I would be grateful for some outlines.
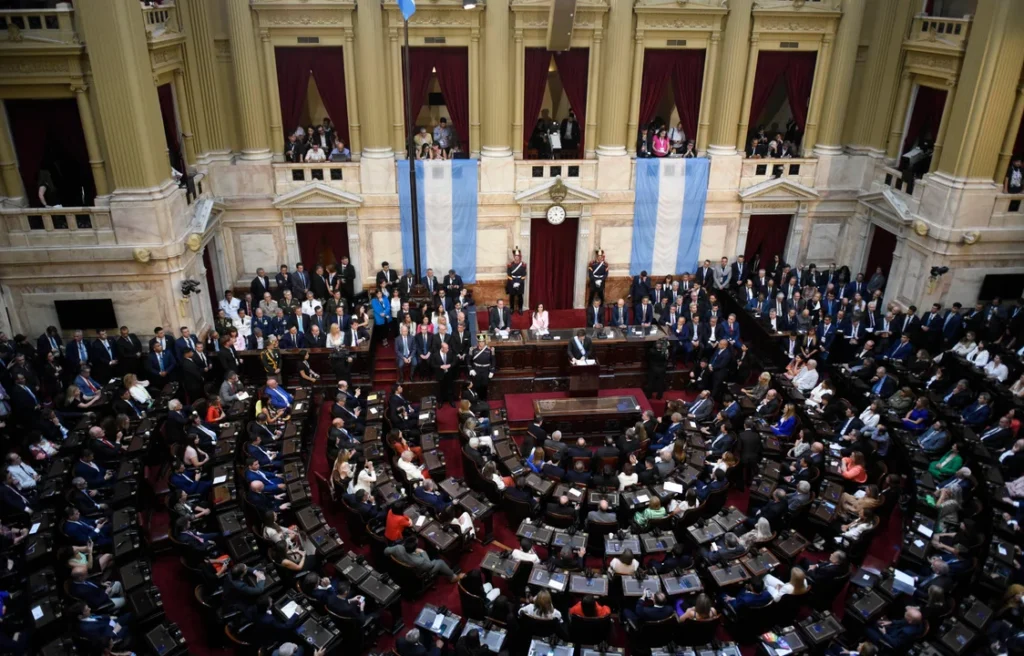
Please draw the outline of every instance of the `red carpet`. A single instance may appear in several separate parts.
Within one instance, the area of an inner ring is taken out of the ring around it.
[[[510,394],[505,396],[505,403],[508,415],[509,424],[520,423],[529,423],[535,415],[534,410],[534,401],[542,399],[560,399],[569,398],[569,394],[565,392],[542,392],[544,393]],[[635,396],[642,410],[653,410],[652,406],[641,389],[633,388],[626,388],[622,389],[610,389],[598,391],[598,397],[627,396]]]

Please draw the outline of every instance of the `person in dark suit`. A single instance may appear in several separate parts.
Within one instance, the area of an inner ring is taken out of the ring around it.
[[[770,591],[765,588],[762,577],[756,577],[749,580],[742,590],[734,597],[727,595],[722,595],[722,601],[727,604],[735,611],[739,611],[748,608],[761,608],[771,602],[773,598]]]
[[[96,338],[90,345],[90,362],[94,369],[98,380],[104,385],[116,373],[118,364],[116,346],[112,340],[108,338],[105,330],[99,330]]]
[[[595,298],[592,303],[591,307],[587,308],[586,313],[587,327],[601,329],[604,327],[606,321],[605,314],[605,310],[600,300]]]
[[[631,282],[629,293],[630,298],[634,305],[639,305],[641,300],[645,297],[650,298],[654,285],[651,281],[646,270],[644,270],[638,275],[634,276]]]
[[[161,385],[176,378],[176,374],[175,370],[177,366],[175,359],[161,347],[159,342],[154,344],[147,361],[147,369],[151,380],[156,380],[157,384]]]
[[[427,479],[422,484],[414,490],[413,495],[417,500],[425,504],[433,510],[435,515],[438,515],[451,506],[452,502],[450,497],[444,492],[438,489],[437,485],[433,480]]]
[[[386,517],[387,511],[373,504],[373,497],[364,489],[358,489],[350,500],[345,499],[358,514],[365,523],[369,523],[374,520],[382,520]]]
[[[525,454],[530,454],[536,446],[543,446],[548,437],[547,433],[542,426],[543,420],[542,416],[536,415],[531,423],[528,427],[527,432],[523,439],[522,446],[522,452]]]
[[[254,299],[264,299],[264,293],[271,291],[269,278],[267,277],[264,269],[261,267],[257,269],[256,274],[250,285],[250,292]]]
[[[464,286],[464,283],[462,277],[458,275],[454,269],[450,269],[442,282],[442,288],[446,290],[448,296],[454,299],[459,297],[460,293]]]
[[[593,351],[592,342],[590,338],[586,336],[586,331],[583,329],[578,329],[574,338],[569,342],[568,349],[569,357],[571,361],[578,361],[593,358]]]
[[[805,572],[808,579],[815,585],[826,585],[849,573],[849,567],[846,554],[843,550],[836,550],[830,556],[828,561],[812,563],[804,562],[800,565]]]
[[[82,602],[67,609],[67,615],[76,620],[77,633],[91,644],[107,646],[129,638],[130,633],[128,627],[122,625],[115,619],[109,615],[93,615],[90,606],[86,603]]]
[[[736,443],[736,437],[731,433],[727,424],[722,424],[719,433],[708,445],[708,457],[712,459],[719,459],[727,452],[732,451]]]
[[[40,359],[44,359],[45,354],[52,351],[59,360],[62,354],[61,348],[63,345],[63,341],[57,328],[51,325],[41,334],[37,340],[37,344],[36,351]]]
[[[586,486],[590,484],[591,478],[590,474],[586,469],[586,464],[582,461],[576,461],[569,470],[566,471],[565,477],[565,481],[571,483]]]
[[[440,639],[430,640],[429,635],[424,642],[419,628],[412,628],[407,632],[405,636],[397,639],[395,643],[395,650],[399,656],[440,656],[441,650],[444,646],[444,642]]]
[[[291,289],[294,297],[298,299],[302,299],[306,297],[306,291],[311,288],[311,278],[308,272],[306,271],[302,262],[297,262],[295,266],[295,272],[290,276],[291,284]]]
[[[438,403],[442,404],[447,402],[454,408],[454,369],[456,365],[456,357],[451,354],[447,343],[442,342],[438,350],[432,354],[430,362],[439,388]]]
[[[77,375],[80,369],[81,365],[89,363],[91,354],[88,341],[84,339],[81,329],[74,332],[74,337],[67,345],[65,349],[65,374],[71,378]]]
[[[708,548],[701,548],[700,553],[703,559],[711,565],[723,563],[736,559],[742,556],[747,552],[747,548],[742,545],[736,535],[731,532],[727,532],[723,537],[720,544],[714,541]]]
[[[866,638],[873,644],[886,646],[894,653],[906,653],[911,646],[920,639],[924,632],[923,616],[918,608],[913,606],[907,606],[903,619],[893,621],[882,619],[867,627],[864,632]]]
[[[298,327],[294,325],[289,328],[288,331],[281,340],[280,345],[280,349],[299,349],[308,347],[304,334],[298,331]]]
[[[744,430],[740,432],[738,437],[740,452],[739,462],[743,469],[743,481],[744,489],[749,486],[757,472],[763,451],[763,444],[759,433],[754,430],[755,422],[751,419],[747,419],[744,423]]]
[[[68,584],[68,590],[72,597],[85,603],[93,608],[110,610],[122,608],[125,604],[125,599],[122,595],[122,587],[120,581],[109,581],[101,584],[88,580],[88,568],[81,566],[76,566],[71,569],[71,579]]]
[[[347,582],[335,580],[319,576],[313,572],[308,572],[303,575],[300,585],[304,593],[314,599],[331,613],[339,616],[354,619],[360,627],[376,619],[376,613],[364,614],[364,601],[362,597],[351,597],[351,591]]]
[[[313,324],[309,333],[303,337],[306,345],[305,348],[326,348],[326,335],[314,324]]]
[[[777,532],[782,526],[782,521],[787,511],[788,507],[786,500],[786,492],[781,489],[776,489],[772,495],[772,500],[759,509],[744,522],[751,530],[759,519],[763,517],[769,521],[773,531]]]
[[[140,373],[140,368],[143,356],[141,341],[134,333],[130,333],[127,326],[121,326],[119,330],[119,336],[115,342],[116,352],[116,357],[120,364],[119,372],[124,374],[131,373]]]
[[[82,517],[80,510],[76,507],[68,507],[65,511],[65,521],[62,528],[64,533],[74,546],[86,546],[90,541],[99,546],[104,547],[112,544],[112,528],[106,518],[91,519]]]
[[[673,615],[675,610],[668,604],[667,596],[662,592],[652,593],[646,589],[642,596],[637,602],[633,610],[625,608],[622,613],[624,620],[636,625],[642,630],[644,623],[649,622],[657,622]]]
[[[204,386],[205,380],[204,373],[194,359],[194,352],[190,347],[182,353],[182,382],[190,402],[194,402],[205,397]]]
[[[426,286],[428,291],[432,297],[436,297],[441,286],[434,274],[433,269],[428,268],[425,273],[427,274],[422,279],[423,286]]]
[[[498,299],[495,307],[492,307],[489,312],[489,327],[492,332],[500,330],[507,330],[511,328],[511,311],[504,305],[504,299]]]
[[[241,368],[241,363],[237,356],[235,350],[231,345],[231,336],[221,336],[219,343],[220,348],[217,352],[217,359],[225,376],[230,370],[240,374]]]
[[[620,328],[624,328],[629,325],[630,317],[624,299],[619,299],[614,306],[611,307],[610,312],[610,316],[608,320],[608,325]]]

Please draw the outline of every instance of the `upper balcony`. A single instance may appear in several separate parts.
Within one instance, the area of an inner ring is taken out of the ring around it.
[[[810,188],[815,187],[815,178],[817,170],[817,158],[756,159],[748,158],[743,160],[741,172],[740,189],[744,189],[771,179],[784,178]]]
[[[44,50],[57,46],[81,46],[74,22],[74,7],[69,3],[61,2],[51,9],[0,9],[0,41],[5,49]]]
[[[927,44],[940,48],[963,51],[966,47],[972,21],[972,17],[952,18],[934,17],[919,13],[914,19],[906,44]]]
[[[170,36],[177,36],[181,34],[181,27],[177,10],[173,2],[165,2],[158,5],[148,5],[140,2],[148,40],[152,41],[161,39]]]
[[[597,160],[516,160],[515,165],[515,192],[522,192],[535,187],[539,184],[560,176],[565,181],[587,189],[595,189],[597,185]]]
[[[0,248],[75,248],[79,247],[113,245],[117,243],[108,207],[65,207],[61,208],[20,208],[0,209]]]
[[[275,192],[278,197],[293,192],[315,183],[321,183],[333,189],[352,194],[361,194],[360,165],[354,162],[344,163],[277,163],[273,164],[275,184]]]

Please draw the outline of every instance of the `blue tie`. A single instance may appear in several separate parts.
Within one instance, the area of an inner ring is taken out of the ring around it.
[[[83,342],[79,342],[79,351],[80,361],[87,361],[87,357],[85,348]]]
[[[34,405],[38,405],[38,401],[37,398],[31,390],[31,389],[26,386],[22,386],[25,391],[29,393],[33,400],[34,404]]]
[[[879,395],[881,391],[884,382],[886,378],[884,375],[875,385],[873,391],[874,394]]]
[[[160,372],[164,372],[163,352],[162,354],[162,352],[158,354],[158,360],[160,371]]]
[[[104,341],[103,344],[107,352],[110,359],[113,359],[112,352],[110,347],[109,342]]]

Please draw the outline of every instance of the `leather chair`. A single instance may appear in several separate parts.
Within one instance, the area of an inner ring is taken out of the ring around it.
[[[512,498],[507,494],[503,494],[501,502],[502,509],[507,514],[509,527],[515,531],[524,519],[531,517],[533,509],[530,503],[522,500]]]
[[[545,638],[558,633],[561,628],[561,620],[552,618],[550,619],[541,619],[525,614],[521,614],[519,620],[522,631],[524,635],[541,638]]]
[[[618,530],[619,526],[617,522],[601,522],[587,521],[586,526],[586,530],[588,535],[587,546],[588,554],[604,557],[604,538],[605,536]]]
[[[403,563],[393,556],[388,556],[388,570],[400,587],[404,596],[409,599],[415,599],[421,596],[434,584],[436,576],[422,574],[414,568]]]
[[[657,621],[646,621],[637,626],[630,623],[626,625],[631,651],[636,652],[646,652],[652,648],[665,646],[674,639],[676,630],[679,624],[674,613],[665,618]]]
[[[704,645],[710,643],[713,639],[722,621],[722,616],[720,615],[714,618],[703,620],[690,620],[685,622],[679,623],[675,632],[675,642],[680,645],[695,646]]]
[[[709,518],[721,511],[725,506],[729,490],[729,487],[713,492],[709,495],[705,502],[698,506],[698,510],[701,510],[701,518]]]
[[[571,615],[569,619],[569,633],[571,642],[578,644],[597,644],[607,641],[612,629],[612,619],[611,615],[600,618]]]
[[[460,581],[457,585],[461,604],[461,614],[466,617],[472,619],[482,621],[486,618],[486,614],[487,602],[486,598],[475,595],[466,590]]]

